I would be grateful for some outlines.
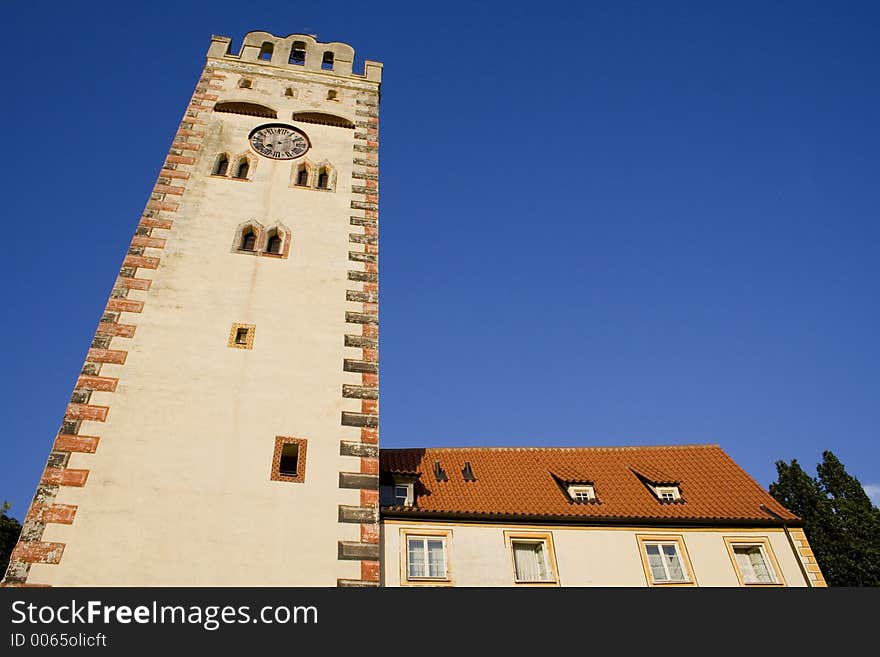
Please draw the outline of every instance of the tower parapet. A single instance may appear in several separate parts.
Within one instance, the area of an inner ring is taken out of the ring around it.
[[[223,36],[213,36],[207,55],[208,59],[214,59],[244,62],[266,65],[292,70],[303,70],[311,72],[367,80],[373,82],[381,82],[382,63],[365,59],[363,74],[353,72],[354,50],[350,45],[339,42],[318,42],[314,36],[305,34],[292,34],[285,37],[280,37],[264,31],[251,31],[245,35],[242,46],[238,54],[230,53],[231,38]]]

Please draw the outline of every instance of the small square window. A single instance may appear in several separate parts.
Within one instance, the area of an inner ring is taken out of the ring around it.
[[[304,483],[305,479],[307,446],[307,439],[282,436],[276,436],[271,471],[270,480],[297,483]]]
[[[514,575],[514,581],[518,584],[553,585],[557,583],[555,564],[555,558],[553,554],[552,538],[549,533],[531,534],[510,533],[505,532],[506,539],[509,543]]]
[[[681,499],[679,488],[676,486],[655,486],[654,491],[660,501],[675,501]]]
[[[648,581],[650,585],[694,585],[687,555],[684,549],[683,541],[680,536],[660,537],[649,537],[639,536],[639,540],[643,563]]]
[[[568,488],[569,495],[574,502],[588,502],[595,499],[595,492],[592,485],[570,485]]]
[[[235,323],[230,330],[228,345],[230,347],[242,349],[253,349],[254,338],[255,334],[255,325]]]
[[[741,585],[746,586],[763,585],[780,586],[784,584],[779,573],[778,566],[767,538],[747,539],[731,538],[727,537],[725,540],[739,580]]]
[[[409,505],[411,485],[396,485],[394,488],[394,499],[395,505]]]

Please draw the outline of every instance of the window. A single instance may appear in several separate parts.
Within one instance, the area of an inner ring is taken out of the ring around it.
[[[275,442],[270,480],[294,483],[304,483],[305,479],[306,469],[307,439],[284,436],[276,436]]]
[[[332,70],[334,63],[334,56],[333,52],[328,51],[323,53],[321,68],[324,70]]]
[[[768,585],[773,586],[784,586],[784,582],[779,574],[779,567],[767,537],[758,537],[736,538],[726,537],[725,541],[740,584],[744,586]]]
[[[230,347],[249,350],[253,348],[255,332],[255,325],[236,323],[231,326],[228,345]]]
[[[222,176],[226,176],[228,171],[229,163],[228,157],[225,153],[219,155],[216,162],[213,170],[212,175]]]
[[[660,486],[654,485],[650,487],[659,500],[666,502],[674,502],[682,499],[678,486]]]
[[[649,585],[694,585],[689,562],[681,536],[638,536],[643,564]]]
[[[420,578],[445,579],[447,570],[446,563],[445,539],[441,537],[416,537],[408,536],[407,541],[407,579],[413,579]]]
[[[327,96],[327,100],[336,101],[338,100],[338,92],[335,90],[329,90]]]
[[[235,172],[233,177],[236,179],[242,179],[246,180],[249,172],[249,162],[247,158],[241,158],[238,164]]]
[[[414,529],[400,528],[400,583],[404,586],[452,586],[450,548],[453,530],[445,529]]]
[[[326,169],[322,169],[319,173],[317,183],[317,187],[320,189],[328,189],[329,177],[328,173]]]
[[[256,244],[256,231],[252,228],[247,228],[242,236],[239,249],[243,251],[254,251]]]
[[[393,490],[393,505],[398,506],[412,506],[413,502],[413,484],[410,483],[406,484],[395,484]]]
[[[291,87],[287,87],[285,90],[284,95],[287,97],[296,97],[296,95],[295,90]]]
[[[274,45],[270,42],[264,42],[261,47],[259,55],[259,59],[265,61],[271,61],[274,50]]]
[[[584,484],[585,485],[572,485],[568,486],[568,493],[572,500],[576,502],[588,502],[595,499],[595,494],[593,486]]]
[[[505,538],[509,545],[515,583],[520,584],[547,585],[557,585],[557,580],[551,533],[519,533],[505,532]]]
[[[291,52],[289,58],[289,64],[298,65],[304,65],[306,57],[306,46],[304,42],[298,41],[292,44]]]
[[[308,168],[304,165],[299,165],[297,173],[295,182],[296,186],[302,186],[307,187],[308,185],[309,173]]]
[[[239,88],[247,89],[251,89],[253,84],[252,80],[250,79],[245,78],[241,78],[238,84]]]
[[[298,473],[298,445],[295,443],[283,443],[279,464],[279,471],[281,475],[295,477]]]
[[[266,247],[266,252],[273,254],[281,254],[282,239],[276,230],[268,237]]]

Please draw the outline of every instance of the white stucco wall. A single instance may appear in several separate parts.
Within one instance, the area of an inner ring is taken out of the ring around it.
[[[360,411],[360,401],[341,397],[342,384],[361,384],[361,375],[342,371],[343,358],[360,359],[361,350],[344,347],[343,336],[356,330],[345,322],[345,311],[361,311],[361,304],[346,302],[347,272],[364,266],[349,260],[350,215],[353,130],[312,124],[295,124],[311,138],[310,162],[330,161],[338,173],[334,193],[290,187],[292,161],[274,161],[253,154],[246,140],[251,128],[274,120],[226,113],[207,113],[206,134],[188,182],[177,213],[171,230],[153,230],[153,236],[168,238],[164,250],[147,248],[144,255],[162,258],[158,270],[138,269],[137,277],[153,279],[150,291],[130,291],[128,299],[146,301],[142,313],[123,313],[119,322],[138,325],[134,339],[114,338],[110,348],[129,351],[125,366],[103,365],[100,376],[120,378],[115,393],[94,392],[89,404],[110,406],[107,422],[83,422],[80,434],[101,437],[96,454],[73,453],[68,466],[91,471],[85,488],[61,486],[55,503],[78,506],[73,525],[47,524],[42,540],[67,544],[59,565],[33,564],[28,580],[53,585],[335,585],[337,578],[360,578],[360,562],[337,560],[337,540],[359,541],[359,525],[338,523],[338,504],[359,505],[359,490],[339,490],[338,472],[358,470],[358,459],[339,455],[340,440],[359,440],[359,429],[340,426],[341,411]],[[376,91],[377,83],[212,59],[217,72],[226,75],[218,100],[248,100],[278,109],[278,122],[290,123],[291,112],[318,109],[354,119],[357,90]],[[279,221],[292,230],[293,240],[288,260],[231,253],[236,226],[251,219],[267,226]],[[276,435],[308,439],[305,483],[269,481]],[[220,151],[255,155],[250,183],[208,177]],[[253,350],[228,348],[229,329],[235,322],[257,325]],[[241,73],[254,78],[254,90],[237,88]],[[339,102],[326,101],[329,88],[339,89]],[[298,90],[295,99],[283,95],[289,85]]]
[[[506,531],[551,535],[558,569],[558,586],[645,587],[648,582],[640,555],[639,535],[647,534],[668,537],[681,537],[690,560],[696,585],[731,587],[740,585],[724,539],[730,537],[768,540],[786,586],[807,586],[786,536],[781,529],[657,529],[633,527],[579,527],[534,525],[422,522],[409,522],[387,519],[382,522],[383,580],[385,586],[400,586],[405,575],[405,557],[401,549],[403,532],[449,532],[448,555],[452,585],[469,587],[499,587],[516,586],[511,556],[504,535]]]

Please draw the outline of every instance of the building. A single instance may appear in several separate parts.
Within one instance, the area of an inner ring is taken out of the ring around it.
[[[366,60],[363,72],[352,71],[354,50],[344,43],[322,43],[308,35],[277,36],[251,31],[237,54],[230,52],[230,38],[212,37],[204,68],[137,227],[74,390],[5,577],[7,584],[152,586],[157,585],[376,585],[379,578],[377,492],[378,440],[378,276],[377,271],[378,109],[382,64]]]
[[[343,43],[320,43],[311,35],[250,32],[236,54],[227,37],[212,37],[205,65],[126,254],[71,396],[3,582],[12,586],[256,586],[501,585],[645,585],[650,568],[660,568],[673,583],[735,585],[733,566],[756,551],[779,585],[817,584],[820,578],[798,523],[716,448],[541,450],[386,450],[382,455],[385,498],[380,527],[378,363],[378,111],[382,64],[367,60],[362,73],[353,71],[354,49]]]
[[[826,586],[799,521],[715,445],[649,447],[384,449],[380,455],[383,584],[387,586],[603,586],[607,587],[680,586]]]

